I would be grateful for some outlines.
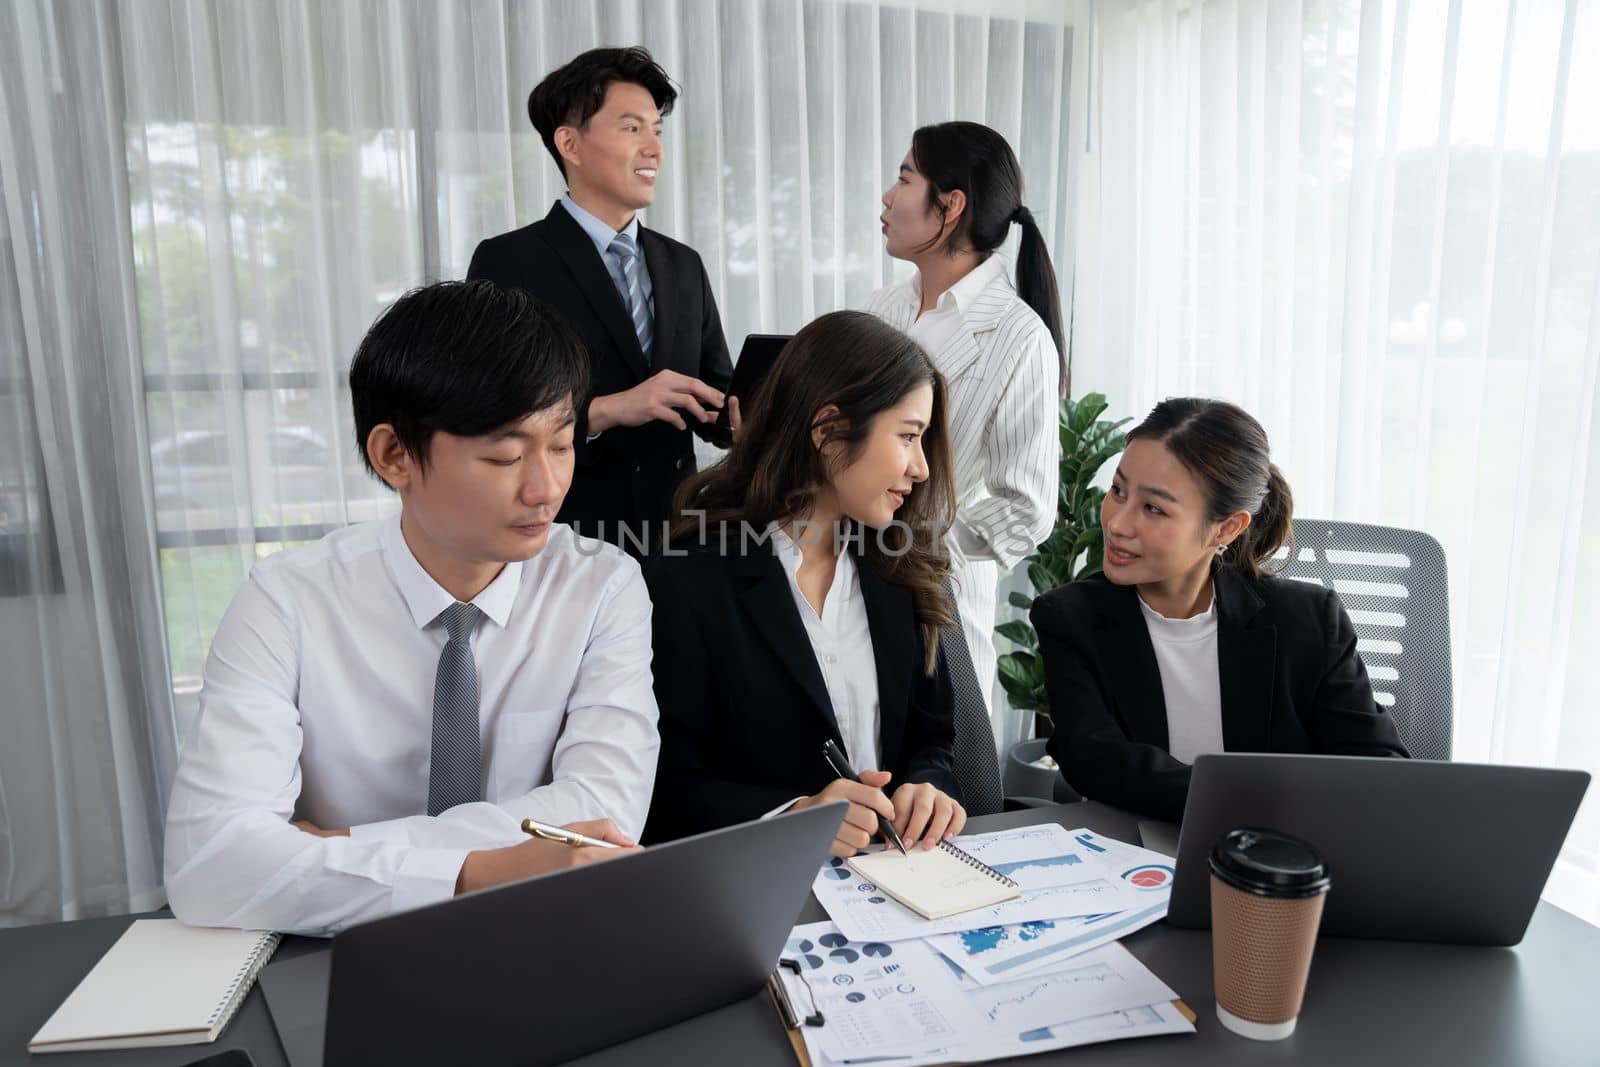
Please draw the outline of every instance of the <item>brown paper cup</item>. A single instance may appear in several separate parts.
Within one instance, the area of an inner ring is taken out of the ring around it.
[[[1211,889],[1214,983],[1218,1020],[1231,1031],[1255,1040],[1278,1040],[1293,1034],[1302,1003],[1329,881],[1319,856],[1305,843],[1266,831],[1235,831],[1224,838],[1213,853]]]

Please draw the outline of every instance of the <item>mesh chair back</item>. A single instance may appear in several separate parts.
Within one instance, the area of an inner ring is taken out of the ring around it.
[[[1388,709],[1408,750],[1414,758],[1449,760],[1452,748],[1453,722],[1451,655],[1449,637],[1447,567],[1442,549],[1435,539],[1419,531],[1312,519],[1295,519],[1296,553],[1280,576],[1334,588],[1349,614],[1358,637],[1358,650],[1368,672],[1377,702]]]
[[[999,765],[988,712],[963,633],[959,624],[941,634],[940,645],[952,681],[955,737],[953,752],[954,773],[961,791],[961,803],[969,816],[993,814],[1003,810],[1003,798]]]

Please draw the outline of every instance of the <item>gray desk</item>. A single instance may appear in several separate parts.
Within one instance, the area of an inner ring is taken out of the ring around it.
[[[1600,1064],[1600,931],[1547,904],[1541,904],[1523,943],[1512,950],[1326,939],[1318,947],[1298,1032],[1286,1041],[1264,1045],[1222,1031],[1213,1014],[1209,934],[1156,925],[1124,942],[1199,1013],[1198,1033],[1092,1046],[1008,1062],[1031,1065],[1086,1064],[1132,1067],[1279,1064],[1332,1067],[1428,1064],[1551,1067]],[[129,922],[125,917],[0,931],[0,1063],[29,1062],[25,1042]],[[577,1061],[583,1067],[690,1063],[793,1067],[794,1058],[768,1000],[762,995]],[[216,1045],[106,1053],[59,1054],[31,1059],[55,1067],[183,1064],[224,1048],[248,1048],[259,1067],[285,1067],[286,1060],[258,988]],[[971,830],[988,830],[1051,820],[1138,842],[1132,817],[1093,802],[973,819]],[[278,958],[326,949],[324,942],[288,938]],[[813,899],[799,921],[826,918]]]

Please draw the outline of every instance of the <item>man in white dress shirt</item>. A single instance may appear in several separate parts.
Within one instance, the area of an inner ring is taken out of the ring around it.
[[[166,819],[165,877],[173,913],[192,924],[330,935],[352,923],[623,852],[641,831],[650,799],[659,744],[651,671],[650,600],[635,560],[553,521],[573,477],[574,410],[587,391],[586,365],[578,339],[551,310],[525,294],[486,282],[445,282],[411,292],[380,317],[361,344],[349,372],[357,436],[366,464],[401,497],[398,518],[350,527],[258,563],[218,627],[205,668],[200,714],[182,754]],[[625,849],[574,848],[526,837],[519,827],[525,817],[574,827]]]

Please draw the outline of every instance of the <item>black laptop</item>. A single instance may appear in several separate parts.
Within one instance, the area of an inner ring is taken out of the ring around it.
[[[261,982],[292,1067],[387,1063],[556,1064],[748,997],[762,988],[804,903],[845,811],[843,803],[824,805],[649,848],[645,852],[480,892],[352,927],[334,938],[331,953],[296,958],[267,967]]]
[[[1302,838],[1321,851],[1332,880],[1320,929],[1328,935],[1489,945],[1520,943],[1591,777],[1584,771],[1385,758],[1249,754],[1200,755],[1194,765],[1180,837],[1168,922],[1176,926],[1202,928],[1210,926],[1208,854],[1217,840],[1234,828],[1271,828]]]

